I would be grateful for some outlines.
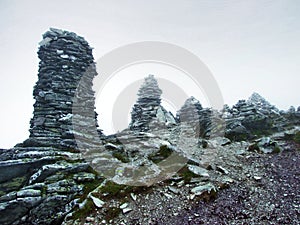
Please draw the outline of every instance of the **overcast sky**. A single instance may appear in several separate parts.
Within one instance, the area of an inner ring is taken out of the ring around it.
[[[8,148],[28,138],[29,121],[32,115],[34,101],[32,96],[33,86],[37,80],[38,62],[37,54],[38,46],[42,34],[50,27],[55,27],[75,32],[84,37],[94,49],[95,60],[115,48],[138,41],[162,41],[178,45],[194,53],[208,66],[218,83],[223,95],[225,102],[231,105],[236,103],[238,99],[247,99],[255,90],[280,109],[286,109],[291,105],[300,106],[299,94],[300,50],[300,1],[278,0],[250,0],[246,1],[234,0],[221,1],[216,0],[146,1],[79,0],[51,1],[36,0],[32,1],[0,0],[0,65],[1,71],[0,94],[1,114],[0,147]]]

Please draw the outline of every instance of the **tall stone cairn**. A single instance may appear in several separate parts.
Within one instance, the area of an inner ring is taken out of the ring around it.
[[[98,175],[90,166],[86,159],[81,157],[86,153],[82,149],[88,152],[96,149],[100,142],[95,110],[95,101],[92,80],[97,75],[92,54],[92,49],[84,39],[74,33],[51,28],[43,36],[38,53],[40,60],[39,67],[38,80],[34,88],[33,94],[35,100],[33,116],[30,122],[30,138],[8,150],[0,153],[0,224],[6,225],[13,224],[32,224],[36,225],[53,224],[61,224],[67,214],[73,209],[77,207],[78,196],[83,196],[85,192],[90,191],[90,183],[100,182]]]
[[[157,111],[160,108],[162,90],[159,87],[157,81],[154,77],[153,75],[149,75],[149,76],[145,78],[144,82],[140,88],[138,92],[138,98],[137,102],[133,107],[131,114],[131,122],[129,126],[131,130],[140,131],[148,131],[149,129],[149,125],[152,121],[156,119]]]
[[[34,88],[33,94],[36,101],[34,107],[33,117],[30,122],[30,138],[24,142],[25,146],[34,146],[55,147],[63,149],[72,149],[76,148],[76,143],[74,139],[74,121],[84,121],[81,127],[85,127],[84,133],[88,130],[94,130],[97,125],[96,119],[94,91],[92,89],[92,80],[97,74],[92,53],[92,49],[84,39],[74,33],[51,28],[50,31],[46,32],[43,36],[38,53],[38,57],[40,58],[38,80]],[[73,112],[77,110],[76,116],[81,115],[81,119],[74,120]]]

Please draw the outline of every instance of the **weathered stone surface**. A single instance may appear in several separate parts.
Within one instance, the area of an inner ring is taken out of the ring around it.
[[[270,135],[271,133],[281,131],[285,129],[285,127],[289,125],[289,123],[285,115],[282,115],[278,109],[270,103],[257,93],[253,93],[248,100],[239,100],[237,104],[230,109],[228,106],[224,108],[223,112],[223,116],[226,121],[226,136],[235,141],[241,140],[245,140],[257,137],[263,135]]]
[[[248,150],[253,151],[259,151],[265,153],[278,153],[282,150],[276,141],[274,141],[269,137],[264,137],[262,138],[257,140],[252,144],[248,147]]]
[[[84,183],[93,182],[96,178],[95,174],[91,173],[88,165],[77,152],[82,148],[93,149],[101,142],[99,138],[102,134],[97,129],[97,115],[94,110],[95,97],[92,88],[92,80],[97,74],[91,48],[85,40],[74,33],[52,28],[44,34],[39,48],[38,57],[40,58],[38,80],[34,88],[33,94],[35,100],[33,116],[30,122],[30,137],[22,143],[17,145],[13,149],[0,152],[0,224],[59,224],[70,208],[66,207],[76,196],[83,193]]]
[[[91,195],[90,197],[95,205],[96,207],[101,208],[102,208],[105,203],[104,201],[100,200],[100,199],[95,197]]]
[[[190,132],[194,134],[192,135],[197,138],[207,138],[219,136],[222,136],[224,132],[224,120],[221,114],[216,110],[209,108],[203,108],[199,101],[195,97],[191,97],[186,100],[184,104],[181,108],[177,113],[177,119],[184,131],[184,127],[190,127]]]
[[[33,169],[33,168],[37,168],[45,164],[50,163],[55,161],[55,158],[49,157],[45,157],[43,158],[36,159],[32,158],[21,159],[11,160],[1,161],[0,164],[0,182],[4,182],[13,178],[18,177],[24,176],[30,174]]]
[[[30,137],[22,143],[9,150],[0,150],[0,224],[60,224],[68,213],[75,208],[82,209],[91,199],[96,207],[100,209],[108,205],[109,198],[103,195],[104,202],[97,195],[93,196],[89,189],[97,186],[99,177],[82,158],[89,159],[94,169],[99,169],[117,183],[135,185],[151,185],[164,177],[172,182],[178,189],[170,186],[166,188],[158,187],[163,189],[159,195],[159,200],[163,199],[168,203],[180,196],[183,188],[185,195],[180,201],[192,200],[197,195],[214,196],[218,190],[232,184],[234,180],[225,176],[243,168],[234,162],[247,153],[249,158],[254,153],[245,151],[250,142],[242,141],[252,139],[299,124],[300,109],[291,108],[286,112],[281,112],[255,92],[247,101],[241,100],[231,108],[226,104],[221,112],[210,108],[203,108],[198,100],[191,96],[177,113],[177,118],[161,106],[161,91],[153,75],[148,76],[139,91],[137,102],[134,106],[131,115],[132,119],[129,128],[108,137],[103,137],[101,131],[97,129],[97,115],[94,110],[95,97],[92,88],[92,79],[97,75],[91,49],[85,40],[73,33],[51,28],[43,37],[38,54],[40,59],[39,78],[33,93],[35,100],[33,117],[30,122]],[[281,151],[278,143],[267,137],[258,139],[248,149],[266,153],[273,153]],[[117,204],[112,207],[120,209],[127,216],[134,213],[135,203]],[[290,134],[286,132],[274,137],[278,142],[292,136],[293,141],[299,131]],[[246,177],[258,182],[264,182],[261,175],[249,173]],[[229,163],[223,167],[221,162],[226,151],[236,152],[230,158],[224,157]],[[131,199],[139,204],[142,199],[135,194],[130,192]],[[170,178],[187,164],[181,175],[176,178]],[[93,217],[87,217],[86,221],[98,223]],[[217,153],[223,155],[215,165]],[[78,204],[78,196],[86,198]],[[224,130],[228,138],[223,137]],[[178,211],[174,211],[173,215],[178,215]],[[145,224],[150,221],[141,221]],[[172,168],[176,168],[175,173]]]
[[[83,38],[73,33],[52,28],[43,35],[44,40],[40,44],[38,55],[40,59],[38,79],[33,92],[35,100],[33,117],[31,121],[30,135],[30,139],[24,142],[25,147],[34,146],[48,146],[66,149],[72,149],[77,147],[76,143],[72,134],[74,123],[78,123],[78,120],[72,120],[74,103],[78,106],[82,106],[81,111],[81,115],[87,115],[88,118],[92,117],[92,120],[79,120],[82,122],[86,122],[85,126],[97,127],[96,116],[94,109],[94,93],[92,89],[92,80],[97,74],[92,54],[92,49]],[[67,133],[71,135],[67,141],[61,136]]]
[[[209,174],[207,170],[198,166],[192,165],[188,165],[188,169],[195,174],[199,175],[203,177],[209,177]]]
[[[201,195],[205,193],[211,194],[212,192],[212,194],[217,192],[217,188],[212,184],[210,183],[206,183],[208,184],[198,186],[192,189],[191,192],[192,193],[196,195]]]
[[[166,126],[175,125],[176,123],[175,119],[171,112],[167,112],[161,105],[161,96],[162,92],[158,85],[156,80],[153,75],[149,75],[145,80],[138,93],[138,98],[137,102],[133,107],[131,114],[131,122],[129,126],[130,129],[136,131],[140,131],[142,132],[160,128],[160,126]]]
[[[26,197],[24,198],[20,198],[6,202],[2,203],[0,203],[0,213],[1,217],[0,218],[0,223],[4,225],[8,225],[11,224],[19,219],[28,213],[30,209],[36,206],[41,202],[42,198],[40,197]]]
[[[240,119],[232,118],[231,118],[226,121],[226,127],[225,136],[230,139],[234,141],[238,141],[247,139],[250,137],[250,133],[245,126],[243,126]]]
[[[207,109],[203,109],[199,101],[193,97],[190,97],[190,98],[186,100],[184,104],[178,112],[177,115],[177,119],[179,120],[181,124],[186,124],[190,126],[193,130],[193,133],[198,137],[204,137],[209,132],[210,120],[209,116],[210,118],[211,111]]]

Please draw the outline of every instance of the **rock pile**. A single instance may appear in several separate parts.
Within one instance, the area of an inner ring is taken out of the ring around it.
[[[297,109],[297,112],[295,108],[296,107],[291,106],[286,112],[281,112],[281,115],[285,117],[286,119],[284,125],[288,125],[287,124],[290,126],[292,125],[296,125],[300,126],[300,105]]]
[[[216,110],[209,108],[203,108],[198,100],[193,97],[188,98],[184,104],[181,108],[177,113],[177,118],[180,123],[180,127],[189,127],[193,129],[193,133],[196,137],[201,138],[208,138],[223,135],[224,125],[224,120],[221,114]]]
[[[190,98],[186,100],[184,104],[178,112],[177,114],[177,118],[181,125],[182,126],[189,126],[192,130],[193,128],[193,133],[198,137],[205,137],[209,134],[211,122],[211,113],[212,113],[210,109],[204,109],[200,103],[196,98],[192,97],[190,97]]]
[[[175,124],[176,122],[172,114],[166,110],[161,106],[161,96],[162,92],[158,85],[157,81],[153,75],[149,75],[145,80],[138,92],[138,98],[137,102],[133,107],[131,114],[131,122],[129,126],[130,129],[136,131],[148,131],[150,128],[150,126],[154,128],[158,125],[158,126],[163,124],[167,125]]]
[[[225,104],[223,110],[219,111],[209,108],[203,108],[199,101],[193,97],[188,98],[177,114],[176,119],[169,113],[160,105],[160,96],[162,92],[159,88],[157,82],[151,75],[145,79],[145,82],[140,89],[138,94],[139,98],[132,111],[132,120],[130,126],[130,130],[141,131],[145,131],[150,132],[161,128],[158,124],[167,124],[171,122],[177,129],[169,130],[172,134],[171,142],[176,143],[176,135],[184,134],[187,136],[192,136],[199,139],[206,139],[220,136],[224,136],[234,141],[248,140],[257,138],[265,135],[269,135],[275,132],[280,132],[291,126],[299,124],[300,115],[298,110],[292,108],[286,112],[279,111],[274,105],[270,104],[267,100],[257,93],[253,93],[248,100],[239,100],[232,108]]]
[[[226,108],[224,113],[227,125],[226,130],[226,134],[230,139],[239,140],[247,139],[258,135],[269,134],[275,131],[281,131],[286,123],[286,119],[282,116],[277,108],[271,104],[261,96],[257,93],[253,93],[248,100],[239,100],[237,104],[230,109]]]
[[[182,128],[190,127],[191,131],[190,132],[201,138],[207,138],[217,136],[223,136],[225,131],[225,136],[235,141],[251,139],[263,135],[268,135],[274,132],[285,130],[288,126],[296,125],[299,118],[299,113],[295,109],[284,112],[280,112],[276,107],[272,105],[265,99],[257,93],[253,93],[248,100],[240,100],[231,108],[227,105],[219,112],[213,109],[207,108],[203,108],[198,100],[193,97],[188,98],[177,114],[177,120]]]
[[[178,112],[177,114],[177,118],[182,122],[186,121],[187,122],[193,122],[198,120],[199,122],[200,114],[200,113],[203,108],[199,101],[195,98],[193,97],[191,97],[187,99],[184,104]]]
[[[257,129],[256,124],[261,128],[266,129],[262,126],[268,126],[268,124],[264,121],[268,119],[267,118],[267,117],[260,113],[258,114],[256,109],[255,106],[250,103],[246,103],[248,102],[244,100],[239,100],[237,104],[232,107],[233,108],[226,112],[228,113],[229,111],[230,115],[226,120],[226,136],[231,139],[236,140],[241,140],[249,138],[251,136],[249,130],[255,130]]]
[[[65,149],[76,149],[76,144],[73,129],[74,124],[73,111],[81,111],[80,115],[86,115],[79,120],[85,122],[85,127],[91,127],[95,129],[97,125],[94,109],[94,92],[91,88],[93,78],[97,75],[92,54],[92,49],[84,39],[73,33],[51,28],[50,30],[43,35],[43,39],[40,43],[38,55],[40,59],[39,68],[38,80],[34,88],[33,94],[36,101],[34,105],[33,117],[30,123],[30,138],[24,142],[25,147],[41,146],[46,147],[55,147]],[[72,103],[76,100],[76,106]]]
[[[161,201],[161,196],[165,196],[165,207],[171,209],[167,199],[177,199],[180,206],[172,212],[177,214],[183,210],[180,204],[187,206],[196,196],[211,195],[234,181],[226,175],[232,175],[232,170],[237,170],[236,174],[240,174],[240,156],[246,154],[251,157],[252,152],[276,153],[282,151],[277,141],[292,136],[286,133],[279,135],[275,141],[269,138],[258,139],[251,145],[245,140],[283,129],[299,125],[300,109],[291,108],[288,112],[281,112],[255,92],[247,101],[241,100],[231,108],[226,105],[221,112],[208,108],[203,108],[198,100],[191,96],[177,113],[177,118],[161,106],[161,91],[153,75],[149,75],[139,90],[137,103],[133,107],[129,128],[109,137],[104,137],[97,129],[97,115],[94,110],[95,100],[92,88],[92,80],[97,75],[91,49],[85,40],[73,33],[52,28],[43,35],[38,54],[40,61],[38,79],[33,92],[35,100],[33,117],[30,123],[30,137],[22,143],[9,150],[0,150],[0,224],[61,224],[66,215],[72,217],[75,208],[83,212],[94,206],[104,215],[121,212],[125,215],[131,214],[137,204],[124,203],[120,204],[113,200],[116,194],[128,188],[124,185],[119,186],[98,175],[90,166],[108,173],[112,181],[121,184],[151,184],[164,176],[172,181],[167,189],[161,188],[157,194],[150,193],[151,204],[157,206],[157,201]],[[97,154],[90,155],[93,160],[88,164],[83,158],[90,152]],[[130,193],[131,198],[137,203],[142,196]],[[299,130],[296,129],[291,140],[299,140]],[[86,222],[104,223],[88,216]],[[171,167],[180,166],[175,174]],[[260,181],[262,176],[254,176],[255,181]],[[184,191],[181,199],[174,197]],[[244,140],[237,144],[231,140]],[[219,132],[223,130],[227,139]],[[233,165],[231,160],[236,160]],[[102,152],[103,147],[107,150]],[[231,169],[227,170],[228,165]]]
[[[92,49],[83,38],[73,33],[52,28],[43,35],[38,54],[40,59],[38,79],[33,92],[35,100],[33,117],[30,123],[30,138],[10,150],[0,152],[0,224],[60,224],[65,215],[75,206],[76,196],[81,195],[88,190],[87,183],[95,182],[96,176],[87,163],[82,160],[78,150],[84,146],[88,148],[94,146],[95,139],[99,140],[94,103],[94,93],[92,89],[92,81],[96,73],[95,66],[92,54]]]
[[[264,98],[260,95],[258,93],[254,92],[249,98],[247,101],[248,104],[255,106],[255,109],[259,112],[265,115],[270,114],[279,114],[279,110],[273,105],[271,104]]]

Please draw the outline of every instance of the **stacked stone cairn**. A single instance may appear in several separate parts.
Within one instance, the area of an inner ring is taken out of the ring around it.
[[[83,149],[87,151],[91,148],[96,148],[96,142],[100,142],[97,126],[94,102],[94,92],[92,88],[92,80],[97,75],[91,48],[83,38],[73,33],[52,28],[44,34],[39,48],[38,55],[40,59],[39,67],[38,80],[34,88],[33,94],[35,99],[33,117],[30,123],[30,135],[29,139],[9,150],[1,152],[0,171],[0,224],[60,224],[64,217],[76,204],[76,199],[83,195],[86,185],[97,180],[97,175],[82,158],[79,152]]]
[[[195,151],[199,150],[197,140],[220,135],[219,131],[225,129],[225,135],[232,140],[246,140],[257,134],[262,135],[271,131],[279,131],[287,126],[299,125],[300,109],[291,108],[288,112],[281,112],[256,93],[251,96],[248,101],[242,100],[232,107],[225,106],[221,113],[209,108],[203,108],[198,100],[193,97],[187,99],[183,106],[177,113],[177,119],[169,112],[161,106],[161,97],[162,91],[153,75],[148,76],[138,92],[138,99],[132,110],[129,130],[125,129],[120,143],[128,143],[130,155],[120,147],[109,142],[109,138],[104,136],[97,128],[97,115],[95,111],[95,100],[92,81],[97,74],[91,48],[85,40],[74,33],[52,28],[43,35],[38,54],[40,59],[38,79],[33,92],[35,101],[33,116],[30,122],[30,137],[22,143],[17,145],[12,149],[0,151],[0,224],[6,225],[13,224],[32,224],[36,225],[49,224],[61,224],[65,217],[75,208],[81,208],[89,197],[96,204],[102,203],[99,199],[95,202],[89,193],[93,189],[101,184],[103,180],[90,166],[88,157],[96,159],[102,157],[101,147],[106,141],[106,147],[118,151],[119,156],[124,153],[124,158],[132,155],[136,157],[135,149],[142,154],[151,146],[158,150],[157,146],[177,143],[178,134],[183,130],[186,134],[187,139],[182,140],[184,150],[190,151],[191,142],[195,141]],[[157,135],[150,134],[153,130],[162,128],[167,128]],[[106,165],[111,169],[110,164],[95,160],[100,166]],[[221,123],[225,119],[226,129]],[[137,163],[144,164],[145,160],[141,160]],[[107,153],[110,157],[114,155]],[[175,135],[170,134],[174,131]]]
[[[242,140],[250,138],[254,138],[261,135],[267,135],[273,132],[278,131],[282,131],[287,124],[287,120],[280,112],[276,107],[272,105],[264,98],[257,93],[253,93],[248,100],[240,100],[230,109],[227,108],[223,114],[224,116],[226,113],[226,136],[231,139],[236,140]]]
[[[94,60],[92,54],[92,49],[84,39],[73,33],[63,31],[56,29],[52,29],[43,35],[43,39],[40,43],[40,48],[38,54],[40,58],[38,80],[34,88],[33,93],[35,100],[33,117],[31,121],[30,138],[24,142],[24,146],[34,146],[55,147],[65,149],[76,149],[77,146],[74,137],[74,126],[84,122],[85,132],[89,126],[93,131],[97,125],[96,119],[94,91],[91,89],[93,78],[97,75]],[[76,120],[74,116],[80,116],[81,118]],[[73,124],[75,120],[77,124]]]
[[[189,127],[192,129],[192,133],[198,137],[206,138],[209,136],[211,128],[211,122],[212,110],[208,108],[203,108],[199,101],[195,98],[191,97],[186,100],[184,104],[181,108],[177,113],[177,119],[180,123],[181,127],[185,126],[186,128]]]
[[[162,91],[159,87],[157,81],[153,75],[149,75],[145,80],[138,92],[138,99],[136,103],[133,107],[131,114],[131,122],[129,126],[130,130],[136,131],[143,132],[149,131],[151,126],[153,130],[154,129],[163,124],[167,125],[176,124],[176,122],[172,114],[165,109],[161,105],[161,97]]]

